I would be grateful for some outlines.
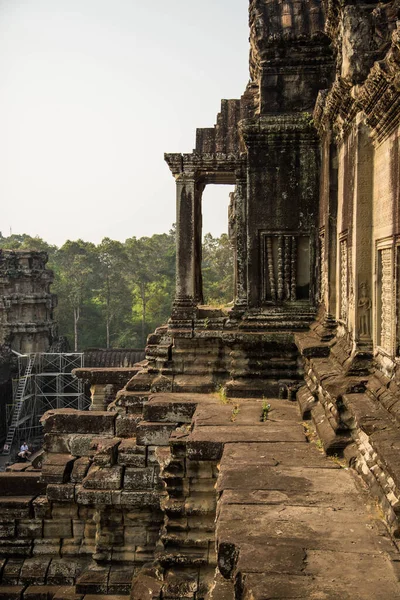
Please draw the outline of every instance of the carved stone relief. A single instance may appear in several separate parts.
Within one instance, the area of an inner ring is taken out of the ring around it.
[[[393,320],[392,316],[393,302],[393,284],[392,261],[392,249],[390,248],[380,250],[381,268],[381,304],[380,327],[380,346],[389,353],[392,351],[393,333]]]
[[[322,304],[324,302],[326,293],[328,288],[328,282],[327,280],[328,276],[326,260],[325,243],[325,231],[321,229],[319,240],[319,277],[319,300]]]
[[[340,240],[340,319],[343,321],[347,321],[348,311],[348,256],[347,239]]]
[[[277,302],[303,300],[309,298],[309,286],[310,282],[309,273],[309,238],[304,236],[281,235],[264,235],[264,263],[263,268],[264,290],[264,299],[268,301]]]
[[[358,313],[358,331],[360,339],[371,339],[371,307],[372,305],[367,282],[361,282],[359,286]]]

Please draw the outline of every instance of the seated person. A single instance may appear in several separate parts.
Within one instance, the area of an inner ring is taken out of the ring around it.
[[[29,452],[29,447],[25,441],[24,441],[21,446],[18,455],[21,459],[22,458],[28,459],[31,454],[30,450]]]

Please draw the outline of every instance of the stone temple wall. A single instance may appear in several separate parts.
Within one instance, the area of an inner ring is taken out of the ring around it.
[[[398,535],[400,484],[398,466],[400,401],[399,396],[399,279],[400,199],[399,195],[400,125],[400,35],[398,8],[395,3],[359,5],[340,5],[333,0],[326,3],[326,29],[337,51],[335,79],[329,88],[320,91],[314,112],[314,121],[320,135],[322,154],[319,220],[319,267],[320,305],[319,318],[308,334],[298,334],[296,340],[304,359],[306,387],[300,390],[299,399],[303,416],[312,417],[327,453],[344,453],[363,478],[379,502],[393,532]]]
[[[399,220],[400,32],[397,2],[357,4],[335,0],[250,0],[250,82],[241,100],[224,101],[215,127],[199,130],[193,153],[165,155],[177,186],[177,291],[169,322],[149,337],[145,360],[131,368],[78,370],[76,374],[92,384],[93,411],[54,410],[44,415],[45,452],[30,465],[11,465],[0,477],[0,599],[103,600],[113,594],[120,600],[243,600],[331,598],[400,598],[398,578],[400,523],[400,362],[399,353],[400,225]],[[201,263],[201,196],[208,183],[235,184],[230,213],[235,265],[235,306],[224,309],[203,306]],[[30,271],[29,258],[24,256],[18,270],[24,282],[23,296],[44,310],[48,289],[27,291],[30,282],[47,280],[43,270]],[[351,482],[357,473],[381,508],[380,520],[366,516],[367,501]],[[28,309],[16,312],[18,324]],[[15,255],[5,259],[20,265]],[[374,544],[368,536],[377,531]]]

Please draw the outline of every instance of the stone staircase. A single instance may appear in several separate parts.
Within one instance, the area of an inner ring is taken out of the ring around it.
[[[290,336],[273,336],[263,335],[258,337],[253,334],[249,340],[245,340],[240,343],[236,343],[230,352],[230,380],[225,384],[228,397],[279,397],[287,398],[291,389],[296,387],[303,377],[302,364],[299,360],[298,350]]]

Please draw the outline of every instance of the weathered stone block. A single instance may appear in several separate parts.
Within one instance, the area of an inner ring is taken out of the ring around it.
[[[84,537],[84,533],[85,523],[82,521],[78,519],[73,519],[72,523],[73,529],[73,537],[76,539],[80,539]]]
[[[59,555],[61,546],[61,543],[59,537],[55,538],[41,539],[36,539],[33,548],[32,552],[34,556],[55,555]]]
[[[75,458],[68,454],[60,454],[48,453],[43,464],[42,471],[42,481],[49,483],[65,483],[69,480]]]
[[[17,534],[18,538],[23,539],[35,539],[43,537],[43,521],[40,519],[34,519],[30,520],[19,520],[17,527]]]
[[[141,546],[145,546],[147,542],[147,533],[145,527],[124,527],[124,535],[126,543],[132,545]]]
[[[78,519],[78,508],[77,504],[71,502],[71,503],[66,504],[54,502],[52,510],[52,517],[54,520],[59,519]]]
[[[124,490],[128,491],[135,490],[145,490],[154,488],[158,481],[154,467],[149,467],[145,468],[126,468],[124,478]]]
[[[133,582],[131,594],[131,598],[139,598],[145,600],[149,600],[160,597],[161,591],[163,586],[161,582],[157,579],[148,575],[144,574],[139,574],[139,576],[135,578]]]
[[[74,463],[71,475],[71,482],[76,483],[81,483],[83,479],[86,475],[90,465],[91,465],[91,461],[90,457],[81,457],[77,459]]]
[[[146,507],[150,507],[159,508],[160,504],[160,500],[161,494],[154,492],[133,492],[123,491],[121,501],[122,505],[125,505],[134,508]]]
[[[116,436],[123,438],[131,438],[135,437],[138,423],[142,420],[142,416],[140,415],[135,416],[132,415],[128,416],[118,416],[116,420]]]
[[[49,484],[47,487],[47,496],[50,501],[59,502],[74,502],[75,484]]]
[[[24,600],[48,600],[53,598],[55,593],[58,591],[59,586],[42,586],[34,585],[28,587],[24,592]]]
[[[97,440],[94,445],[96,451],[93,460],[95,465],[101,466],[105,467],[114,465],[117,461],[118,447],[121,440],[118,438],[102,438],[104,439]]]
[[[87,489],[109,490],[114,489],[120,489],[122,480],[122,466],[103,467],[92,466],[89,471],[83,482],[83,487]]]
[[[44,440],[43,447],[46,453],[67,454],[71,453],[71,436],[67,434],[53,433],[44,434]]]
[[[198,403],[183,399],[179,400],[179,396],[172,394],[163,394],[159,396],[150,396],[149,401],[143,408],[143,419],[150,422],[161,422],[159,421],[174,423],[191,423],[194,414]]]
[[[108,590],[109,594],[128,594],[129,596],[132,582],[132,569],[129,565],[126,569],[118,565],[116,567],[112,567],[109,577],[108,586]]]
[[[59,519],[54,521],[50,520],[44,520],[43,529],[43,538],[69,538],[73,537],[72,530],[72,523],[71,519],[63,520]]]
[[[61,586],[55,594],[53,598],[53,600],[83,600],[83,594],[77,594],[75,590],[75,585],[73,586]]]
[[[32,501],[34,513],[35,518],[38,519],[51,518],[51,506],[49,501],[46,496],[40,496]]]
[[[9,523],[0,523],[0,537],[1,539],[6,538],[13,538],[15,534],[15,522],[14,520]]]
[[[0,585],[0,600],[22,600],[22,595],[24,588],[24,586],[8,586]]]
[[[44,492],[46,487],[45,483],[40,481],[40,474],[36,472],[0,472],[0,488],[2,496],[32,496],[40,494]]]
[[[93,457],[96,451],[97,444],[104,440],[104,436],[103,436],[90,433],[86,434],[82,434],[70,435],[70,442],[71,452],[74,456],[81,457]],[[111,435],[109,439],[113,439]]]
[[[87,505],[112,505],[112,492],[109,490],[102,490],[86,489],[81,486],[77,485],[76,492],[76,499],[78,504]]]
[[[89,433],[98,434],[105,434],[114,435],[115,431],[115,413],[104,411],[80,411],[72,409],[58,409],[46,412],[41,419],[43,426],[44,433],[58,433],[85,434]]]
[[[47,575],[47,583],[50,585],[73,585],[77,575],[80,571],[78,562],[70,559],[65,559],[61,558],[59,559],[53,558],[50,564]]]
[[[46,558],[41,558],[37,557],[25,560],[20,573],[20,584],[26,584],[43,585],[45,584],[46,574],[50,563],[50,559]]]
[[[110,568],[105,569],[101,569],[95,570],[89,569],[82,574],[78,579],[76,583],[76,590],[78,593],[83,592],[86,594],[94,593],[92,594],[105,594],[107,591],[107,587]]]
[[[25,540],[14,540],[10,538],[8,539],[0,539],[0,556],[22,557],[26,557],[31,555],[32,547],[32,541],[27,539]]]
[[[144,446],[168,446],[170,436],[176,427],[176,423],[154,423],[142,421],[138,426],[137,431],[137,444]]]
[[[20,573],[25,559],[23,558],[8,558],[2,570],[2,583],[5,585],[17,585],[19,580]]]
[[[30,514],[32,507],[32,503],[33,497],[29,496],[17,496],[15,497],[4,497],[0,498],[0,522],[6,522],[12,519],[26,518],[30,516]]]
[[[136,440],[127,439],[122,441],[118,450],[118,464],[126,466],[137,467],[144,467],[146,463],[146,446],[139,446],[136,444]]]
[[[70,557],[76,557],[80,556],[81,552],[82,539],[71,538],[67,538],[62,540],[61,547],[61,556],[65,558]]]

